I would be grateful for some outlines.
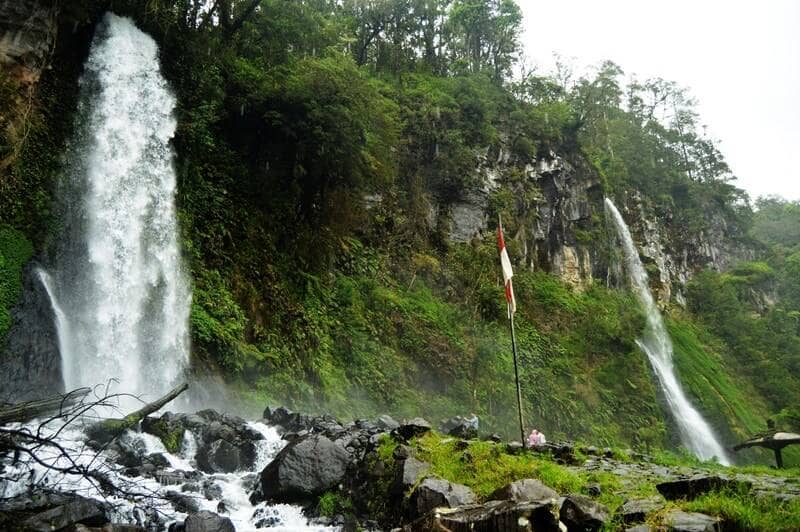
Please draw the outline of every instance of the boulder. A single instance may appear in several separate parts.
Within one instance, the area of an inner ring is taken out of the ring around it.
[[[184,532],[236,532],[233,523],[229,518],[220,516],[210,511],[201,511],[189,515],[184,522]]]
[[[20,523],[25,530],[48,532],[61,529],[79,524],[90,526],[102,526],[108,521],[105,508],[97,501],[76,495],[65,495],[63,498],[53,498],[54,505],[26,518]]]
[[[344,479],[350,460],[350,455],[346,450],[323,435],[310,435],[291,443],[281,450],[272,462],[265,467],[260,476],[260,493],[254,493],[252,499],[257,500],[264,499],[282,502],[297,502],[306,500],[313,496],[317,496],[337,486]]]
[[[430,468],[430,464],[423,462],[412,457],[409,457],[399,463],[397,470],[397,477],[395,485],[395,492],[399,494],[404,494],[417,483],[420,478],[425,475]]]
[[[174,491],[167,491],[164,495],[165,499],[171,502],[176,511],[184,513],[192,513],[197,512],[201,509],[199,503],[195,497],[182,493]]]
[[[542,502],[554,500],[558,499],[558,493],[554,490],[537,480],[531,479],[523,479],[511,483],[496,490],[489,496],[489,500],[507,500],[515,502]]]
[[[454,484],[438,478],[425,478],[414,490],[409,499],[408,513],[410,518],[414,519],[424,516],[436,508],[445,507],[449,508],[473,504],[477,501],[475,495],[468,487],[458,484]]]
[[[482,505],[474,505],[450,509],[440,509],[421,518],[407,526],[404,530],[411,532],[420,532],[434,530],[447,530],[453,532],[519,532],[524,531],[551,532],[559,532],[559,525],[551,504],[531,502],[523,503],[515,503],[511,501],[490,501]]]
[[[210,444],[202,453],[198,453],[197,458],[197,464],[200,469],[207,472],[222,473],[227,473],[234,472],[240,468],[240,451],[237,447],[225,440],[221,439],[217,439]]]
[[[476,439],[478,435],[478,431],[474,424],[461,416],[456,416],[443,422],[440,427],[440,431],[445,434],[455,437],[465,439]]]
[[[664,523],[667,525],[670,532],[719,532],[720,528],[718,519],[704,514],[685,512],[678,510],[671,510],[664,516]]]
[[[108,523],[101,527],[91,527],[81,524],[74,525],[73,532],[146,532],[146,529],[135,525],[114,523]]]
[[[376,423],[377,427],[387,431],[391,431],[397,429],[400,425],[396,420],[391,417],[387,415],[382,415],[377,418]]]
[[[674,500],[685,499],[690,500],[710,491],[716,491],[724,489],[731,489],[735,490],[744,489],[750,489],[752,483],[726,479],[718,476],[710,475],[699,475],[691,477],[684,478],[660,483],[656,485],[657,490],[668,500]]]
[[[423,435],[432,430],[432,425],[424,419],[417,417],[401,425],[396,429],[396,433],[401,437],[406,440]]]
[[[623,521],[628,524],[643,522],[646,520],[648,514],[661,510],[665,505],[664,501],[659,497],[653,497],[645,499],[635,499],[626,501],[622,506],[620,510]]]
[[[525,448],[523,444],[517,441],[512,441],[507,444],[506,449],[506,453],[514,455],[519,454],[523,452]]]
[[[568,530],[593,531],[600,530],[610,518],[610,511],[603,505],[594,501],[588,497],[581,495],[574,494],[566,497],[561,506],[560,513],[560,520],[567,526]]]

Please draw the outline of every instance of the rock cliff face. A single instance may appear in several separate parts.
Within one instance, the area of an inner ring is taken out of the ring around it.
[[[518,198],[516,210],[519,215],[514,232],[506,235],[507,240],[516,245],[517,260],[532,269],[554,273],[576,287],[585,287],[598,277],[604,278],[607,260],[606,250],[592,242],[589,236],[592,232],[603,231],[603,196],[600,180],[584,166],[582,161],[570,162],[552,152],[548,156],[517,170],[523,173],[522,183],[514,184],[514,191]],[[502,151],[493,165],[487,165],[484,160],[479,170],[483,177],[482,187],[465,192],[460,200],[448,206],[439,206],[439,212],[448,212],[450,240],[458,242],[467,242],[474,238],[493,238],[496,222],[488,219],[489,198],[501,185],[501,178],[512,166],[507,155]],[[535,190],[535,199],[530,206],[519,200],[519,196]]]
[[[619,286],[625,282],[617,256],[617,245],[607,229],[603,203],[604,189],[596,173],[579,157],[567,157],[550,152],[547,156],[516,170],[524,175],[522,188],[537,190],[537,198],[533,205],[517,209],[521,223],[506,239],[512,242],[512,260],[531,269],[553,273],[577,288],[584,288],[596,281]],[[753,259],[754,251],[748,248],[722,212],[712,207],[707,211],[707,223],[698,231],[686,231],[675,226],[672,212],[657,213],[649,201],[636,191],[625,191],[616,199],[637,243],[643,262],[647,265],[654,293],[661,306],[673,302],[685,306],[684,287],[695,272],[708,267],[722,272],[741,260]],[[467,242],[474,238],[492,238],[495,222],[488,217],[490,195],[501,186],[501,177],[515,166],[502,152],[490,165],[483,157],[478,170],[482,176],[482,186],[465,192],[460,200],[447,206],[439,206],[438,211],[448,213],[450,240],[457,242]]]
[[[57,7],[53,1],[27,0],[0,0],[0,64],[25,84],[35,83],[39,78],[54,45],[57,31]]]
[[[724,271],[734,266],[738,261],[754,259],[755,250],[749,247],[736,227],[730,223],[723,212],[710,205],[706,213],[706,222],[700,230],[685,230],[673,223],[673,214],[669,211],[658,216],[645,197],[633,190],[625,195],[621,212],[629,225],[638,244],[641,257],[649,272],[654,295],[661,306],[674,302],[685,306],[684,287],[695,272],[705,269]]]
[[[53,2],[33,0],[0,0],[0,88],[6,101],[0,102],[0,151],[4,156],[0,157],[0,182],[3,178],[1,171],[13,162],[27,134],[30,113],[34,94],[39,80],[47,65],[56,40],[57,28],[57,9]]]

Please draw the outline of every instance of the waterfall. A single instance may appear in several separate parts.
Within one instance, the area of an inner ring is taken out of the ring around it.
[[[80,83],[77,129],[68,152],[62,187],[65,232],[49,277],[42,276],[59,320],[58,329],[65,389],[104,384],[113,377],[120,382],[113,390],[152,398],[163,393],[181,377],[188,359],[188,319],[191,296],[181,263],[174,198],[176,182],[170,143],[177,125],[173,113],[176,101],[159,70],[158,49],[153,39],[136,28],[131,20],[107,13],[97,28]]]
[[[730,463],[723,448],[717,440],[711,428],[701,415],[689,402],[675,374],[672,359],[673,348],[671,340],[649,288],[649,280],[625,221],[611,200],[606,197],[605,202],[606,210],[614,224],[622,244],[626,268],[636,295],[646,314],[647,321],[644,333],[636,342],[646,354],[651,364],[678,427],[682,443],[699,458],[706,460],[716,456],[720,463],[729,465]]]

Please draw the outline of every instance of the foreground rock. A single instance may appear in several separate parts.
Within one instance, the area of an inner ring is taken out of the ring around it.
[[[704,514],[684,512],[679,510],[672,510],[665,515],[664,522],[669,528],[670,532],[718,532],[720,529],[719,520]]]
[[[475,494],[466,486],[451,483],[445,480],[434,478],[426,478],[412,493],[409,499],[409,508],[408,515],[412,519],[424,516],[435,509],[444,507],[451,508],[474,504],[476,500]]]
[[[409,421],[399,426],[394,432],[399,435],[402,439],[407,440],[424,435],[432,430],[432,426],[429,422],[422,418],[414,418]]]
[[[635,499],[627,501],[622,506],[620,511],[622,515],[623,522],[630,524],[635,523],[644,522],[649,514],[661,510],[666,505],[661,498],[655,497],[644,499]]]
[[[444,434],[455,437],[465,439],[476,439],[478,436],[478,431],[475,425],[476,421],[469,420],[460,416],[456,416],[443,422],[440,427],[440,431]]]
[[[552,504],[531,502],[521,503],[516,503],[509,501],[490,501],[483,505],[475,505],[450,509],[440,509],[406,526],[403,531],[412,532],[425,532],[433,530],[443,530],[455,532],[559,532],[559,525],[554,513],[556,509]]]
[[[192,414],[175,414],[167,412],[159,418],[150,417],[143,419],[141,430],[159,437],[169,452],[176,453],[180,451],[186,433],[191,434],[197,444],[196,462],[199,469],[207,473],[228,473],[252,468],[256,457],[255,442],[263,439],[262,435],[250,427],[244,419],[226,414],[221,414],[213,410],[205,410]]]
[[[23,496],[17,497],[0,502],[0,529],[15,529],[47,532],[64,529],[81,524],[91,527],[102,526],[108,522],[106,506],[97,501],[73,494],[46,493],[31,497]]]
[[[610,518],[610,511],[603,505],[594,501],[586,496],[573,494],[566,497],[562,504],[560,511],[560,520],[567,526],[568,530],[593,531],[600,530]]]
[[[184,522],[182,532],[235,532],[235,528],[231,520],[226,517],[223,517],[209,511],[202,511],[189,515]]]
[[[509,500],[515,502],[548,502],[558,498],[558,493],[544,484],[537,480],[531,479],[525,479],[516,481],[498,489],[489,496],[489,500]]]
[[[307,502],[311,497],[321,495],[325,492],[337,487],[344,479],[351,457],[344,447],[332,441],[324,435],[312,435],[297,439],[285,447],[263,471],[260,476],[260,491],[255,492],[251,499],[255,502],[266,500],[281,502]]]
[[[657,490],[668,500],[674,500],[685,499],[690,500],[711,491],[717,491],[725,489],[738,490],[749,490],[751,486],[750,482],[745,482],[723,478],[712,475],[699,475],[691,477],[678,479],[660,483],[656,485]]]

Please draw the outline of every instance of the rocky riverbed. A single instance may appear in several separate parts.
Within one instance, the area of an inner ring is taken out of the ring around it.
[[[719,468],[669,467],[653,463],[647,456],[625,457],[591,447],[577,449],[569,443],[548,444],[529,451],[495,437],[479,440],[473,427],[457,418],[441,424],[442,435],[433,435],[431,423],[419,418],[400,423],[388,416],[344,423],[331,416],[311,416],[279,408],[267,408],[257,423],[207,409],[193,414],[168,414],[144,419],[138,432],[130,431],[105,447],[86,439],[79,424],[47,426],[47,430],[60,430],[57,441],[72,453],[69,461],[53,449],[42,448],[38,463],[6,451],[2,462],[0,496],[0,528],[7,530],[153,531],[188,532],[275,530],[494,530],[505,531],[538,530],[742,530],[723,516],[684,511],[676,501],[692,500],[710,492],[729,492],[770,501],[777,509],[800,500],[800,477],[734,472]],[[444,449],[471,487],[448,479],[426,445]],[[67,461],[83,465],[100,476],[55,472],[52,466],[63,467]],[[478,474],[463,474],[480,470],[493,477],[484,484]],[[559,472],[568,481],[553,480],[551,470]]]

